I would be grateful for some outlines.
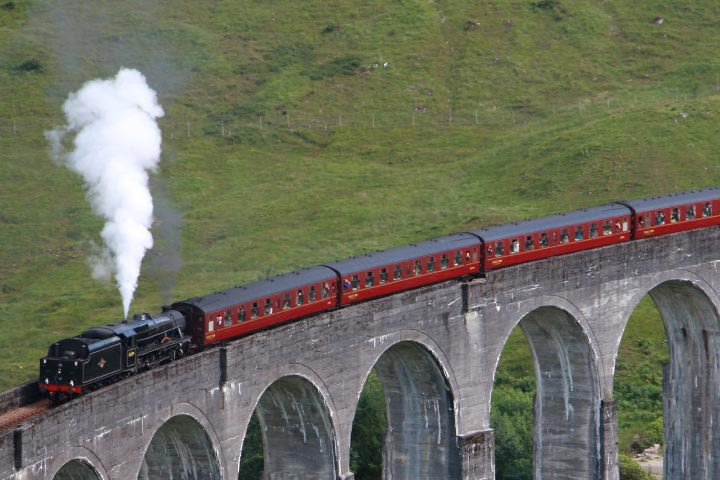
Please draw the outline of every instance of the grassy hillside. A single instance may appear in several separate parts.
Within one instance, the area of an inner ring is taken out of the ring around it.
[[[43,132],[64,122],[61,107],[67,95],[92,78],[113,76],[122,65],[143,71],[165,109],[163,159],[152,185],[158,206],[156,225],[157,247],[147,255],[132,311],[155,311],[164,303],[323,261],[480,226],[630,198],[720,184],[719,148],[720,64],[718,57],[720,3],[706,0],[659,5],[649,1],[417,1],[290,1],[98,2],[7,1],[0,2],[0,278],[0,390],[34,378],[37,360],[53,340],[122,316],[120,298],[114,286],[92,280],[86,262],[103,224],[88,207],[80,178],[51,160]]]

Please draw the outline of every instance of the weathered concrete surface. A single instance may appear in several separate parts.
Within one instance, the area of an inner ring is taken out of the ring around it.
[[[600,249],[501,270],[468,284],[448,282],[313,317],[249,337],[136,377],[57,408],[21,426],[10,439],[0,435],[0,460],[13,459],[13,466],[0,465],[0,479],[53,479],[66,464],[89,466],[98,479],[134,479],[142,469],[170,468],[173,478],[191,478],[193,467],[217,478],[236,478],[245,430],[255,409],[263,421],[267,464],[275,479],[306,478],[351,479],[349,452],[352,423],[360,393],[369,372],[376,367],[386,392],[389,423],[386,478],[401,479],[436,478],[493,479],[493,433],[489,425],[491,393],[495,369],[510,331],[519,324],[528,337],[536,362],[538,389],[536,409],[536,478],[616,480],[618,475],[613,380],[616,355],[626,323],[641,298],[649,292],[661,308],[669,335],[671,355],[666,392],[667,478],[720,479],[719,375],[718,272],[720,229],[708,229]],[[163,464],[157,452],[171,452],[172,460]],[[200,442],[186,432],[204,433]]]

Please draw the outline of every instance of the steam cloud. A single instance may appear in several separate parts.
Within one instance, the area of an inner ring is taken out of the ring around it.
[[[161,132],[155,120],[165,114],[157,102],[156,93],[147,85],[145,77],[137,70],[121,69],[115,78],[94,80],[86,83],[79,91],[70,94],[63,107],[68,124],[46,134],[51,143],[55,157],[82,176],[88,189],[88,197],[96,213],[108,219],[101,233],[107,249],[104,254],[95,257],[94,273],[110,268],[114,273],[122,298],[124,313],[126,319],[138,281],[142,260],[146,251],[153,247],[153,239],[149,230],[153,220],[153,202],[148,186],[148,171],[154,171],[160,161],[161,145]],[[72,152],[63,152],[62,140],[68,133],[74,134]]]

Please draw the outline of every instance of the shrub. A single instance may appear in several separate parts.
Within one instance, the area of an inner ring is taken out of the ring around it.
[[[43,70],[43,66],[41,62],[35,58],[26,60],[17,66],[17,70],[21,72],[40,72]]]
[[[619,460],[620,480],[653,480],[650,474],[646,473],[634,459],[624,454],[619,454]]]

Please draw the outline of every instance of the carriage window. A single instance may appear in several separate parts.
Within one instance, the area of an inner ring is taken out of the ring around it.
[[[454,259],[454,265],[456,266],[461,265],[462,261],[462,254],[460,250],[456,251]]]
[[[543,232],[540,236],[539,245],[542,247],[547,247],[548,245],[548,239],[547,234]]]
[[[671,217],[670,219],[671,223],[675,223],[679,221],[680,219],[679,208],[672,208],[671,213]]]
[[[265,303],[264,312],[267,315],[271,314],[273,310],[272,308],[272,304],[271,299],[266,299]]]
[[[606,220],[603,224],[603,235],[607,235],[612,234],[612,223],[610,220]],[[619,228],[619,223],[618,226]]]
[[[441,269],[445,269],[448,268],[448,256],[447,254],[443,254],[441,258]]]
[[[352,280],[351,285],[353,290],[357,290],[358,289],[360,285],[359,276],[356,274],[352,276]]]
[[[553,245],[557,244],[557,232],[552,232],[552,241]]]
[[[416,275],[420,275],[422,272],[422,263],[420,260],[416,260],[414,263],[414,274]]]
[[[583,240],[584,237],[583,226],[577,226],[575,229],[575,233],[574,238],[576,241],[579,240]]]
[[[655,219],[655,225],[661,225],[665,223],[665,216],[664,211],[660,210],[656,212]]]
[[[385,284],[387,282],[388,276],[387,268],[382,268],[380,271],[379,279],[379,283],[381,284]]]
[[[598,231],[596,223],[591,223],[589,232],[589,236],[590,238],[594,238],[598,236]]]
[[[303,290],[301,289],[297,291],[296,304],[298,306],[303,305],[304,301],[304,297]]]
[[[232,313],[230,310],[226,310],[224,314],[224,326],[227,327],[232,325]]]
[[[370,287],[374,285],[374,283],[373,272],[371,271],[367,272],[366,271],[365,287]]]
[[[645,220],[643,216],[641,215],[639,216],[638,217],[638,225],[642,227],[643,226],[645,225]]]
[[[525,250],[532,250],[534,247],[534,241],[532,237],[533,236],[527,236],[525,240]]]
[[[504,243],[501,241],[497,242],[496,241],[495,250],[495,256],[498,257],[503,255],[504,253]]]
[[[285,293],[283,299],[283,308],[285,309],[289,309],[291,306],[291,302],[290,295],[289,293]]]
[[[315,286],[311,286],[309,290],[309,301],[311,302],[316,300],[316,290]]]
[[[561,243],[568,243],[569,241],[569,236],[568,229],[562,229],[560,236],[560,239]]]
[[[427,271],[429,272],[433,272],[435,269],[435,264],[434,257],[430,257],[428,260],[427,265]]]
[[[690,220],[695,219],[696,215],[695,205],[691,205],[686,208],[686,220]]]
[[[208,332],[213,332],[214,330],[214,324],[216,323],[212,319],[208,321]]]
[[[244,322],[246,319],[244,306],[240,306],[238,310],[238,322]]]
[[[257,303],[253,303],[252,305],[251,312],[251,318],[256,318],[259,314],[259,308]]]
[[[330,288],[328,284],[327,283],[323,283],[322,285],[321,292],[321,298],[324,299],[328,297],[329,295]]]
[[[708,201],[704,206],[702,212],[703,217],[708,217],[712,215],[712,207],[710,203]]]
[[[512,239],[511,242],[510,249],[510,253],[518,253],[520,249],[518,239]]]
[[[646,226],[650,226],[650,214],[646,214],[644,218],[644,223]]]
[[[396,265],[394,269],[393,278],[395,280],[401,279],[402,277],[402,266],[400,265]]]

